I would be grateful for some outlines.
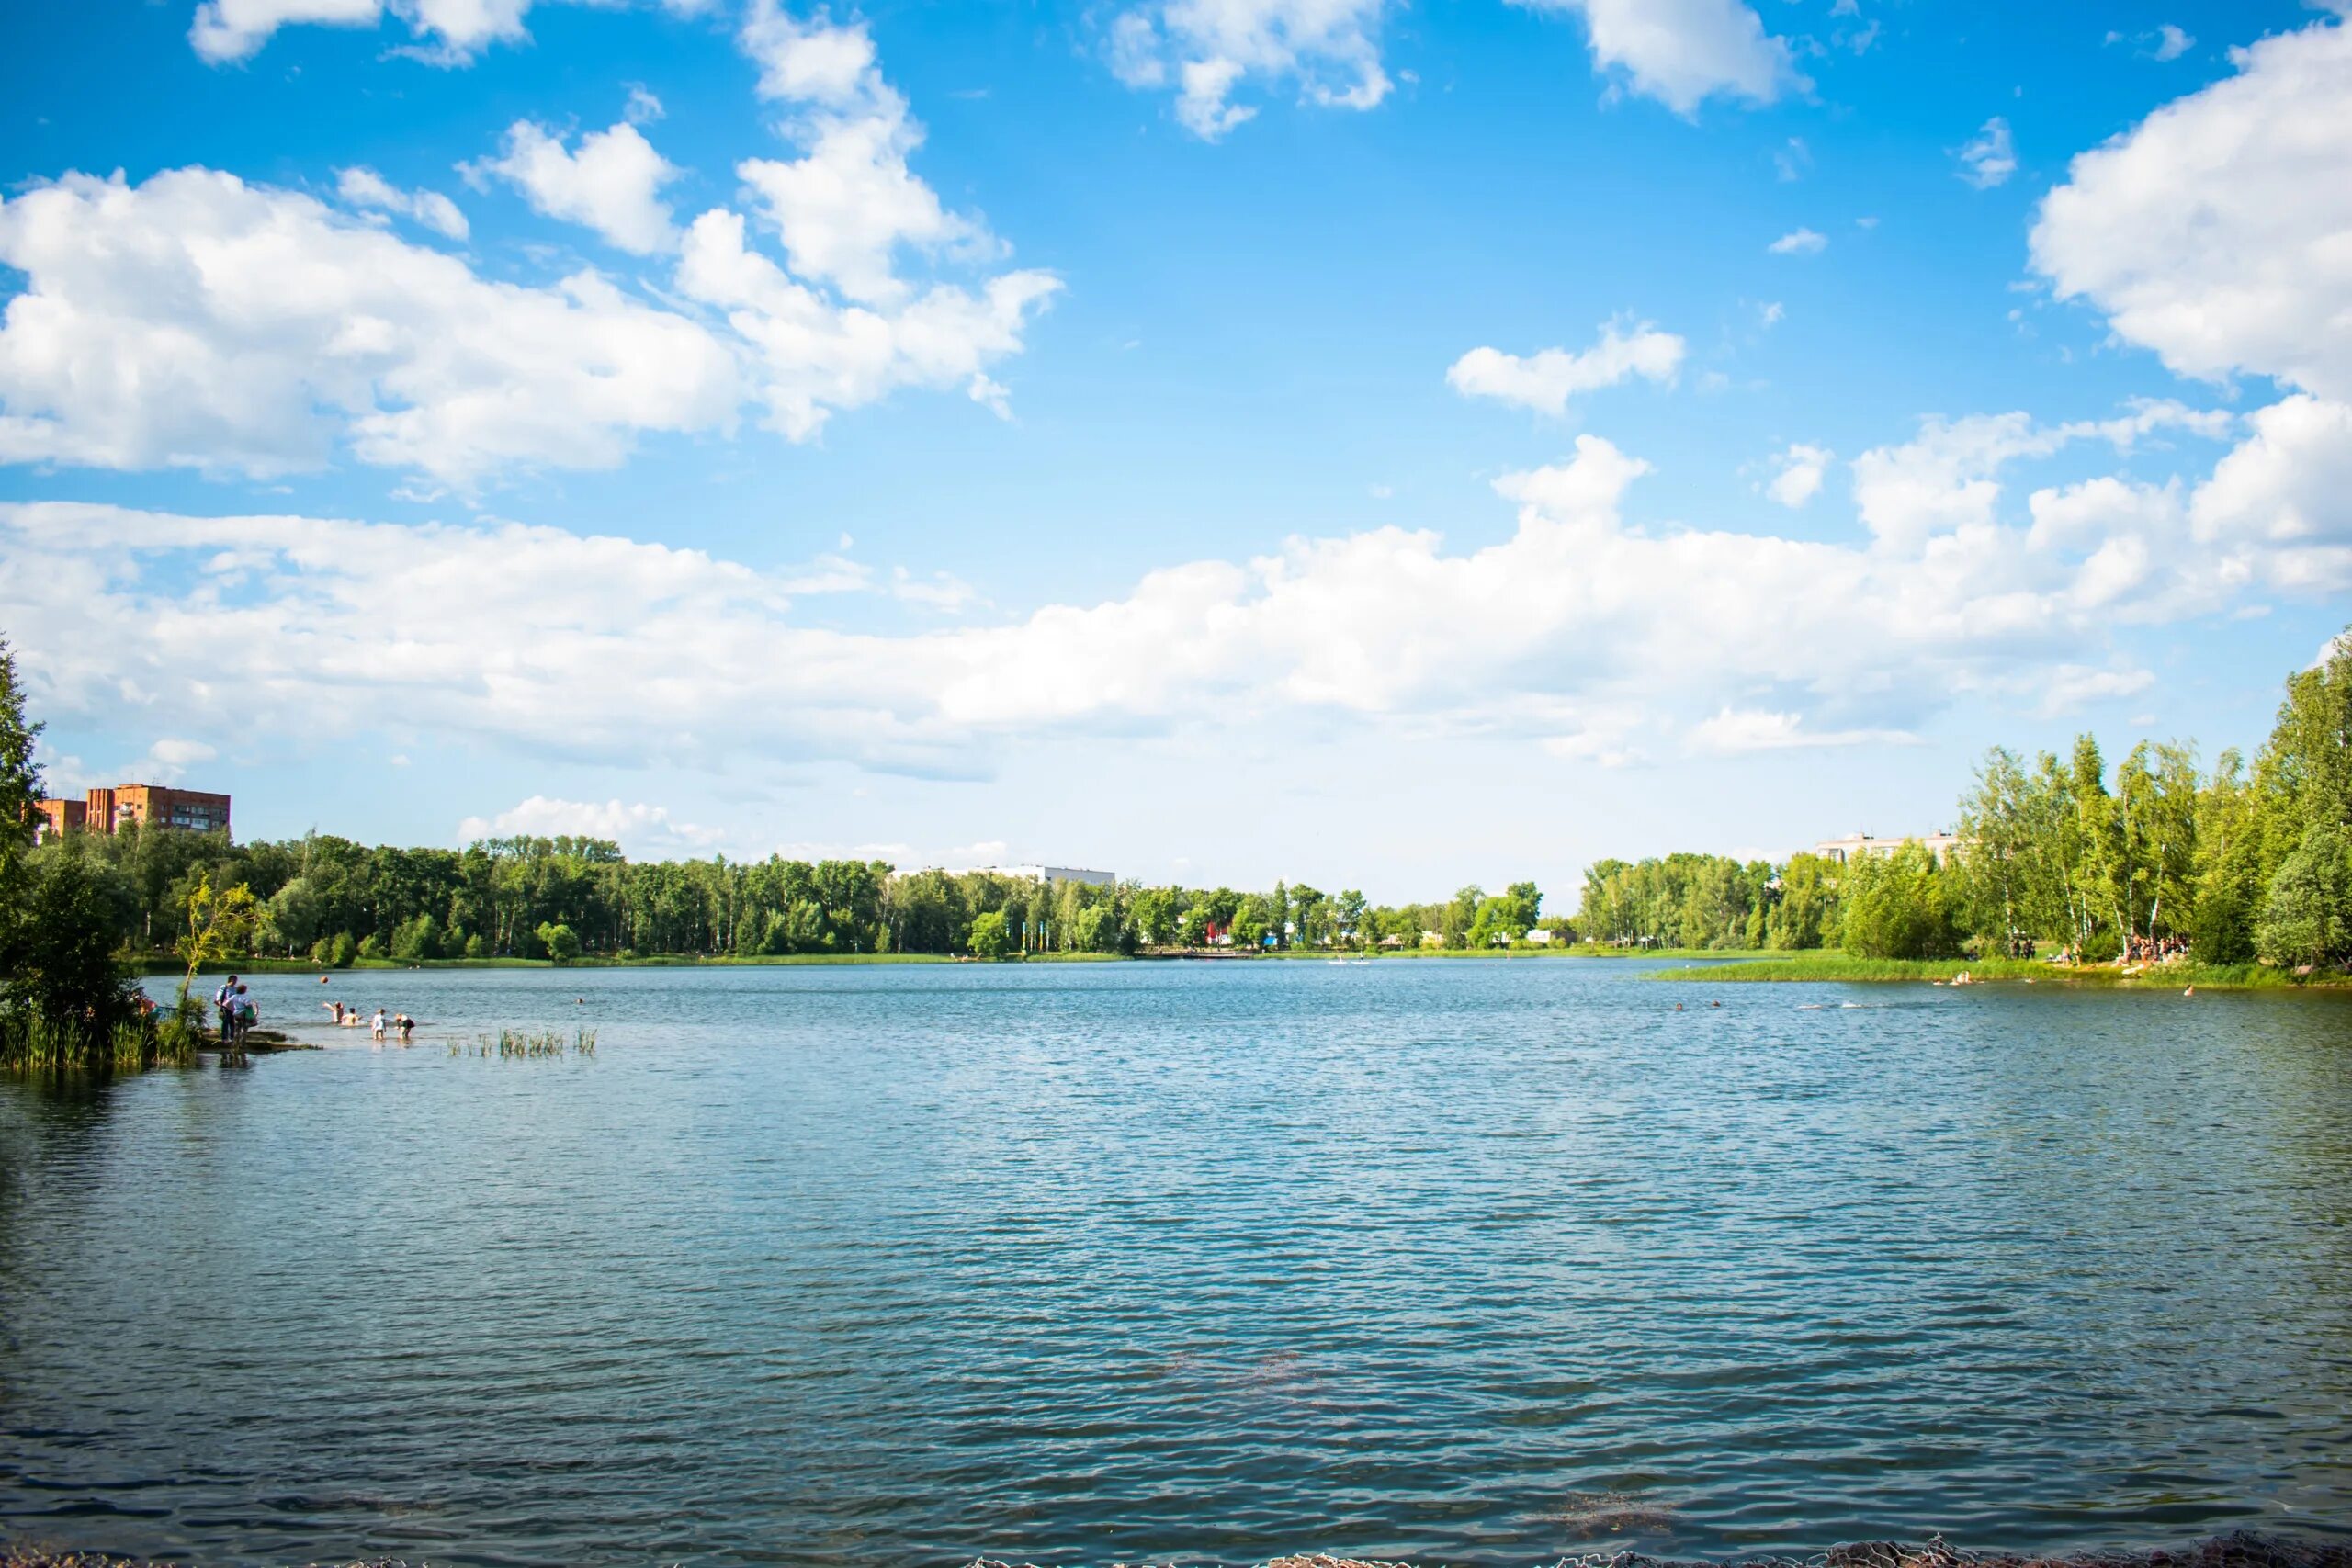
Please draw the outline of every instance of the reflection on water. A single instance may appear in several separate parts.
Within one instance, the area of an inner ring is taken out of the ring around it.
[[[1252,1561],[1289,1549],[1517,1563],[1606,1542],[1704,1554],[1928,1533],[2019,1548],[2127,1543],[2239,1526],[2352,1534],[2352,1007],[2312,998],[2103,996],[2058,988],[1657,987],[1615,963],[1576,962],[358,974],[258,982],[264,1014],[331,1049],[74,1091],[0,1086],[0,1529],[71,1544],[254,1563],[389,1553],[447,1562]],[[444,1042],[504,1027],[597,1030],[594,1058],[451,1058]],[[422,1020],[410,1051],[304,1017],[328,993]]]

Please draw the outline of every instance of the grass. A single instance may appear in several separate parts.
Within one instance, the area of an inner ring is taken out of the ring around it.
[[[104,1038],[34,1015],[0,1033],[0,1070],[26,1073],[85,1072],[134,1073],[164,1066],[193,1066],[196,1060],[196,1036],[176,1020],[160,1019],[153,1026],[140,1022],[119,1023]]]
[[[2061,966],[2036,960],[1993,957],[1920,960],[1866,959],[1834,950],[1747,956],[1733,962],[1652,972],[1645,977],[1672,981],[1820,983],[1948,982],[1964,971],[1978,982],[2021,982],[2173,991],[2193,986],[2208,989],[2341,989],[2352,985],[2352,977],[2338,976],[2299,980],[2285,971],[2256,965],[2209,965],[2190,964],[2151,966],[2131,975],[2110,965]]]
[[[532,1032],[503,1028],[495,1034],[479,1034],[471,1044],[453,1040],[448,1046],[449,1056],[510,1059],[560,1058],[567,1055],[593,1057],[595,1050],[596,1032],[582,1027],[567,1038],[560,1030],[547,1029]]]

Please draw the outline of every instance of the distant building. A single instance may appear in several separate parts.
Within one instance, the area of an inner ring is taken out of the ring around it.
[[[38,842],[65,832],[83,830],[86,821],[86,808],[85,801],[48,797],[36,803],[35,836]]]
[[[44,799],[37,805],[36,837],[41,840],[66,831],[117,832],[129,826],[227,834],[231,829],[231,795],[149,784],[127,784],[90,788],[82,801],[60,798]]]
[[[1116,873],[1080,868],[1033,864],[1027,865],[967,868],[949,873],[956,875],[981,874],[1042,882],[1049,886],[1060,883],[1071,883],[1105,887],[1114,886],[1117,881]]]
[[[1544,928],[1536,928],[1526,931],[1524,940],[1529,943],[1535,945],[1549,945],[1554,941],[1555,933],[1552,930]]]
[[[1927,848],[1939,862],[1944,861],[1965,841],[1951,833],[1936,832],[1927,834],[1884,839],[1863,832],[1815,844],[1813,853],[1840,864],[1867,856],[1890,857],[1906,844],[1916,843]]]

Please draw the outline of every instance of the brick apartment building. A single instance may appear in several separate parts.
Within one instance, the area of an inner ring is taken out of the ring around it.
[[[35,825],[37,839],[69,831],[115,832],[129,825],[184,830],[230,832],[231,795],[157,784],[127,784],[89,789],[84,800],[51,798],[38,803]]]

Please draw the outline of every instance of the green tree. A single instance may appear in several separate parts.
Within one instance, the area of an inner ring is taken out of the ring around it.
[[[551,960],[558,964],[568,964],[581,958],[583,949],[581,940],[572,927],[565,923],[543,923],[536,931],[540,944]]]
[[[1840,888],[1843,915],[1842,947],[1858,957],[1915,959],[1946,956],[1960,952],[1962,933],[1952,884],[1927,847],[1910,842],[1890,855],[1860,854],[1846,866]]]
[[[2275,964],[2295,967],[2338,964],[2352,957],[2352,835],[2335,823],[2320,823],[2308,829],[2301,845],[2282,862],[2271,881],[2257,927],[2257,944],[2261,956]]]
[[[1006,917],[1001,909],[986,910],[973,919],[970,930],[969,945],[974,955],[985,960],[997,961],[1006,958],[1012,950],[1012,939],[1007,928]]]

